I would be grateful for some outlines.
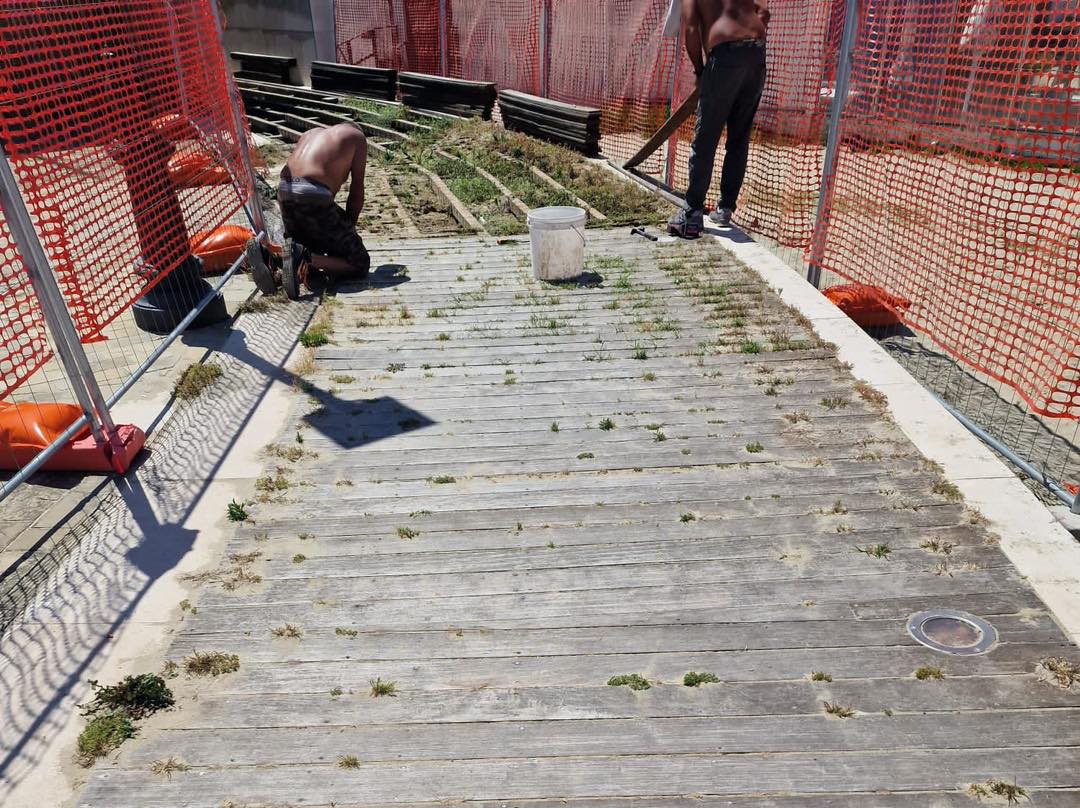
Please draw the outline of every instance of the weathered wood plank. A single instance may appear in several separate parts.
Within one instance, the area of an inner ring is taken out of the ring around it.
[[[486,625],[580,625],[596,616],[669,609],[677,603],[681,610],[710,608],[715,616],[729,610],[730,617],[708,618],[720,622],[737,619],[734,614],[785,605],[784,615],[821,604],[851,604],[856,601],[926,596],[948,597],[953,606],[963,609],[967,594],[998,593],[1023,607],[1038,603],[1014,573],[972,572],[956,578],[927,574],[887,574],[792,581],[729,582],[722,586],[712,581],[670,582],[654,586],[634,586],[630,577],[620,586],[609,588],[520,592],[459,594],[456,589],[431,594],[425,598],[383,600],[358,592],[342,602],[325,599],[326,619],[336,625],[361,618],[368,625],[391,627],[447,627]],[[313,592],[290,602],[289,612],[270,613],[257,599],[224,601],[215,611],[202,610],[196,619],[210,631],[214,621],[246,630],[271,628],[274,620],[299,620],[321,598]]]
[[[399,803],[464,799],[531,799],[557,794],[563,797],[644,796],[660,794],[818,793],[932,790],[958,790],[1002,772],[1024,772],[1023,783],[1032,788],[1076,788],[1080,783],[1080,750],[1072,749],[946,750],[828,753],[673,756],[633,756],[602,758],[537,758],[530,760],[366,764],[351,772],[329,764],[307,767],[272,767],[254,772],[240,784],[237,769],[193,770],[155,781],[148,789],[146,770],[97,770],[78,805],[84,808],[219,808],[221,801],[242,790],[245,800],[270,804],[302,797],[306,804],[348,803],[363,788],[365,802]],[[95,792],[107,786],[106,796],[96,797]]]
[[[948,677],[931,685],[909,678],[835,680],[825,685],[802,681],[774,682],[740,682],[694,688],[658,685],[627,698],[626,690],[602,685],[594,687],[413,691],[395,698],[364,698],[362,693],[334,701],[328,710],[329,694],[217,694],[211,690],[182,705],[185,728],[193,729],[448,723],[467,722],[539,721],[702,716],[815,715],[821,712],[822,688],[826,687],[831,699],[869,714],[891,709],[895,714],[932,712],[938,715],[945,705],[949,711],[1016,710],[1080,706],[1080,695],[1041,683],[1032,675]]]
[[[944,663],[938,654],[920,647],[880,647],[829,649],[793,649],[754,651],[588,655],[492,657],[482,660],[376,660],[357,659],[256,665],[246,669],[244,676],[223,679],[219,686],[222,693],[319,693],[336,688],[365,690],[370,679],[380,678],[397,682],[402,692],[454,689],[538,687],[565,688],[605,684],[612,676],[636,672],[656,682],[679,683],[688,671],[709,671],[726,682],[803,680],[814,670],[828,671],[836,679],[909,677],[920,665],[944,665],[952,676],[1029,674],[1041,658],[1069,652],[1068,642],[1003,644],[986,655],[953,658]],[[188,654],[193,646],[181,643]]]
[[[350,627],[308,626],[300,643],[269,642],[266,634],[229,631],[205,635],[183,624],[176,642],[201,647],[209,643],[228,648],[249,663],[306,662],[353,659],[379,660],[442,659],[588,654],[804,649],[817,648],[833,649],[890,646],[917,647],[901,620],[838,620],[771,622],[766,626],[750,623],[659,625],[633,625],[579,628],[405,632],[383,631],[361,624],[351,628],[355,635],[337,633],[337,629]],[[1012,644],[1055,642],[1059,637],[1057,624],[1045,613],[1005,615],[992,619],[1001,639]],[[1080,704],[1080,692],[1074,698]],[[949,668],[946,660],[940,667]]]
[[[155,760],[176,756],[193,766],[212,766],[227,759],[230,766],[300,765],[334,764],[343,753],[357,755],[365,764],[440,760],[533,759],[544,757],[607,757],[623,755],[674,755],[772,753],[799,753],[811,745],[816,752],[973,749],[1027,747],[1066,748],[1080,744],[1080,709],[964,712],[943,721],[940,714],[916,715],[857,714],[847,721],[830,717],[821,709],[817,715],[781,716],[566,720],[557,722],[516,721],[446,724],[442,723],[349,727],[261,728],[253,730],[188,730],[164,732],[125,756],[126,767],[147,767]],[[333,715],[338,701],[366,697],[356,695],[329,698],[319,713]],[[826,687],[817,694],[822,701],[834,698]]]

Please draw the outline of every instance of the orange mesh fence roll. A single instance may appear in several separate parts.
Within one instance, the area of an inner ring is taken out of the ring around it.
[[[1080,8],[1075,0],[911,1],[866,3],[855,53],[851,95],[842,118],[839,155],[821,227],[814,240],[812,259],[824,268],[911,301],[903,320],[957,359],[1016,389],[1036,414],[1080,419],[1080,230],[1077,226],[1080,192]]]
[[[81,337],[88,342],[102,337],[102,330],[190,255],[189,232],[212,229],[235,213],[251,191],[241,152],[247,146],[246,133],[237,131],[229,102],[229,84],[211,3],[206,0],[126,0],[122,2],[54,2],[11,2],[0,5],[0,106],[4,107],[0,135]],[[185,164],[189,173],[177,182],[176,165]]]
[[[0,213],[0,407],[7,396],[35,373],[52,355],[47,339],[43,316],[22,259],[9,231],[2,213]]]

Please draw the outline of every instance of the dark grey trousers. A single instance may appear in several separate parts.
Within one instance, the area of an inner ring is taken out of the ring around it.
[[[753,121],[760,102],[766,75],[766,52],[764,43],[752,41],[719,44],[710,51],[701,80],[697,121],[689,163],[689,183],[685,199],[689,210],[701,210],[704,206],[714,167],[716,153],[723,130],[727,128],[726,152],[721,177],[721,192],[718,207],[734,210],[745,176]]]

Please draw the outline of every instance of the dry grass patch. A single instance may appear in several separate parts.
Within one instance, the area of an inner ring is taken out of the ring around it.
[[[303,635],[303,631],[300,627],[290,624],[286,624],[272,629],[272,635],[277,638],[300,639]]]
[[[839,704],[831,702],[823,702],[824,709],[827,714],[834,717],[843,719],[852,718],[855,714],[855,710]]]
[[[1048,657],[1041,660],[1036,667],[1036,675],[1042,680],[1053,684],[1064,689],[1068,689],[1080,683],[1080,665],[1063,658],[1053,657]]]
[[[191,676],[209,676],[214,677],[234,672],[239,669],[240,661],[238,655],[216,651],[203,653],[196,651],[183,660],[183,668]]]
[[[186,369],[174,386],[173,394],[176,398],[187,401],[195,400],[209,387],[223,375],[223,370],[219,365],[211,363],[205,364],[193,364]]]
[[[173,757],[165,759],[156,760],[151,763],[150,769],[152,773],[165,776],[166,778],[171,779],[172,774],[176,772],[188,771],[191,767],[181,760]]]

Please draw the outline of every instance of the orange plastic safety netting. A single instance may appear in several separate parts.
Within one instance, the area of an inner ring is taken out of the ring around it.
[[[190,255],[189,233],[212,229],[233,215],[252,191],[242,156],[248,142],[230,107],[230,88],[212,3],[207,0],[125,0],[121,2],[23,1],[0,4],[0,107],[0,140],[10,160],[81,337],[86,341],[101,339],[103,329]]]
[[[983,0],[961,3],[950,0],[905,1],[868,3],[860,22],[850,97],[842,118],[838,161],[811,257],[824,268],[911,301],[902,319],[957,359],[1016,389],[1036,414],[1080,419],[1080,173],[1080,6],[1073,0]]]
[[[394,69],[433,74],[440,70],[439,23],[439,0],[385,0],[381,2],[369,2],[365,0],[350,0],[335,3],[335,21],[338,61],[347,64]]]
[[[541,61],[538,54],[540,5],[532,0],[505,0],[495,3],[478,0],[445,0],[446,26],[446,72],[450,77],[498,83],[500,88],[536,93],[540,91]]]
[[[29,378],[47,361],[51,354],[46,335],[43,316],[19,251],[13,240],[2,213],[0,213],[0,319],[0,401]]]
[[[603,151],[612,157],[624,159],[635,153],[669,115],[672,103],[674,74],[679,61],[675,39],[662,36],[668,0],[620,0],[608,3],[580,3],[575,0],[550,0],[550,53],[546,68],[549,72],[548,95],[557,100],[600,108],[602,112]],[[662,167],[659,154],[642,166],[642,170],[657,172]]]
[[[609,0],[587,3],[576,0],[443,0],[414,0],[388,0],[384,3],[344,0],[337,3],[338,57],[342,62],[432,73],[444,72],[453,77],[496,82],[500,88],[518,90],[602,109],[603,152],[614,159],[628,159],[651,136],[694,85],[680,39],[663,35],[670,0]],[[810,242],[816,196],[820,185],[825,119],[844,4],[842,0],[773,0],[769,77],[748,172],[747,194],[739,222],[786,244],[805,246]],[[684,185],[693,124],[688,122],[670,142],[640,167],[678,187]]]

